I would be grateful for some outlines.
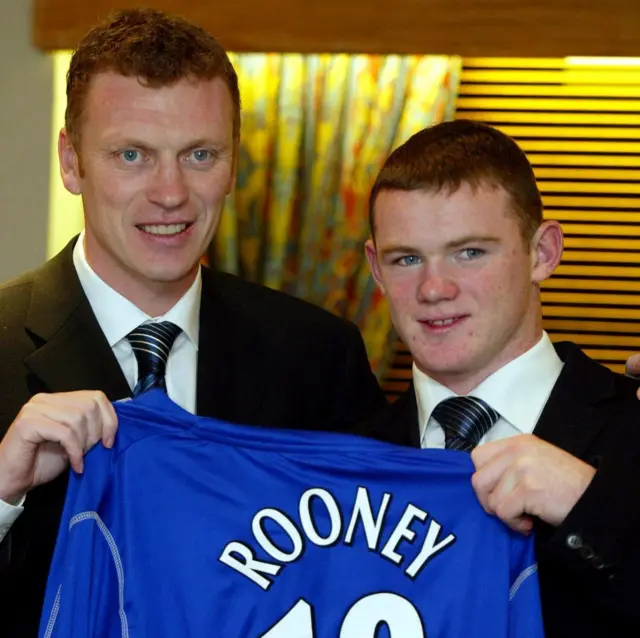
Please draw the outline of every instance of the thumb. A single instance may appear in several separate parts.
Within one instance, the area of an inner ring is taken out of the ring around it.
[[[628,358],[626,365],[626,373],[628,376],[640,378],[640,353],[636,353]]]

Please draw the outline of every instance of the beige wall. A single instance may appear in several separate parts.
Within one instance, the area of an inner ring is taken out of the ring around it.
[[[43,262],[46,256],[50,152],[52,89],[52,65],[50,57],[35,49],[31,43],[31,22],[32,0],[0,0],[0,282]]]

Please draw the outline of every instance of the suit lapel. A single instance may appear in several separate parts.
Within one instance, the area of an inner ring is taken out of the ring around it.
[[[610,371],[587,357],[576,345],[567,342],[556,344],[556,350],[564,363],[562,372],[557,382],[534,430],[534,434],[577,457],[582,458],[591,444],[610,418],[607,402],[615,393],[614,379]]]
[[[266,374],[266,355],[254,330],[246,324],[245,318],[232,301],[232,295],[225,294],[219,276],[208,268],[202,268],[202,293],[198,358],[197,413],[203,416],[210,416],[236,422],[259,423],[267,417],[262,413],[267,383],[260,375]]]
[[[200,321],[197,374],[197,414],[204,416],[217,416],[221,418],[232,411],[234,399],[231,395],[233,388],[230,382],[229,372],[225,367],[225,360],[230,366],[233,365],[229,342],[224,336],[224,326],[226,322],[220,311],[216,312],[215,303],[210,278],[206,275],[203,267],[203,280],[200,313]]]
[[[39,270],[35,277],[26,324],[26,329],[31,333],[39,347],[25,359],[25,364],[49,392],[61,392],[85,389],[100,389],[113,401],[130,395],[130,389],[107,341],[99,326],[78,280],[72,260],[74,240],[56,257]]]
[[[400,445],[415,447],[420,447],[420,441],[416,395],[412,382],[410,388],[393,403],[378,414],[361,428],[359,432],[380,440]]]

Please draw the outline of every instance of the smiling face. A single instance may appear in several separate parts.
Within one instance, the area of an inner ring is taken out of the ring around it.
[[[379,192],[375,204],[375,241],[367,241],[366,252],[374,277],[388,299],[395,329],[411,352],[418,369],[460,394],[467,393],[492,373],[533,346],[542,335],[539,283],[550,275],[560,259],[562,248],[562,234],[557,222],[544,222],[530,242],[525,240],[509,196],[504,189],[486,186],[475,189],[465,183],[454,192],[405,191],[393,190]]]
[[[200,261],[216,230],[225,200],[234,183],[233,107],[229,90],[222,79],[198,81],[183,80],[160,88],[146,88],[137,78],[106,72],[92,79],[84,108],[79,149],[74,149],[65,131],[60,133],[59,150],[62,178],[69,192],[82,195],[85,214],[85,249],[89,264],[106,283],[151,315],[166,312],[186,291],[194,280]]]

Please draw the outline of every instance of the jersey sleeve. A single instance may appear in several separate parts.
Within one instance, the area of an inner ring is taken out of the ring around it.
[[[526,537],[514,531],[511,546],[511,584],[509,594],[509,638],[544,638],[538,575],[533,535]]]

